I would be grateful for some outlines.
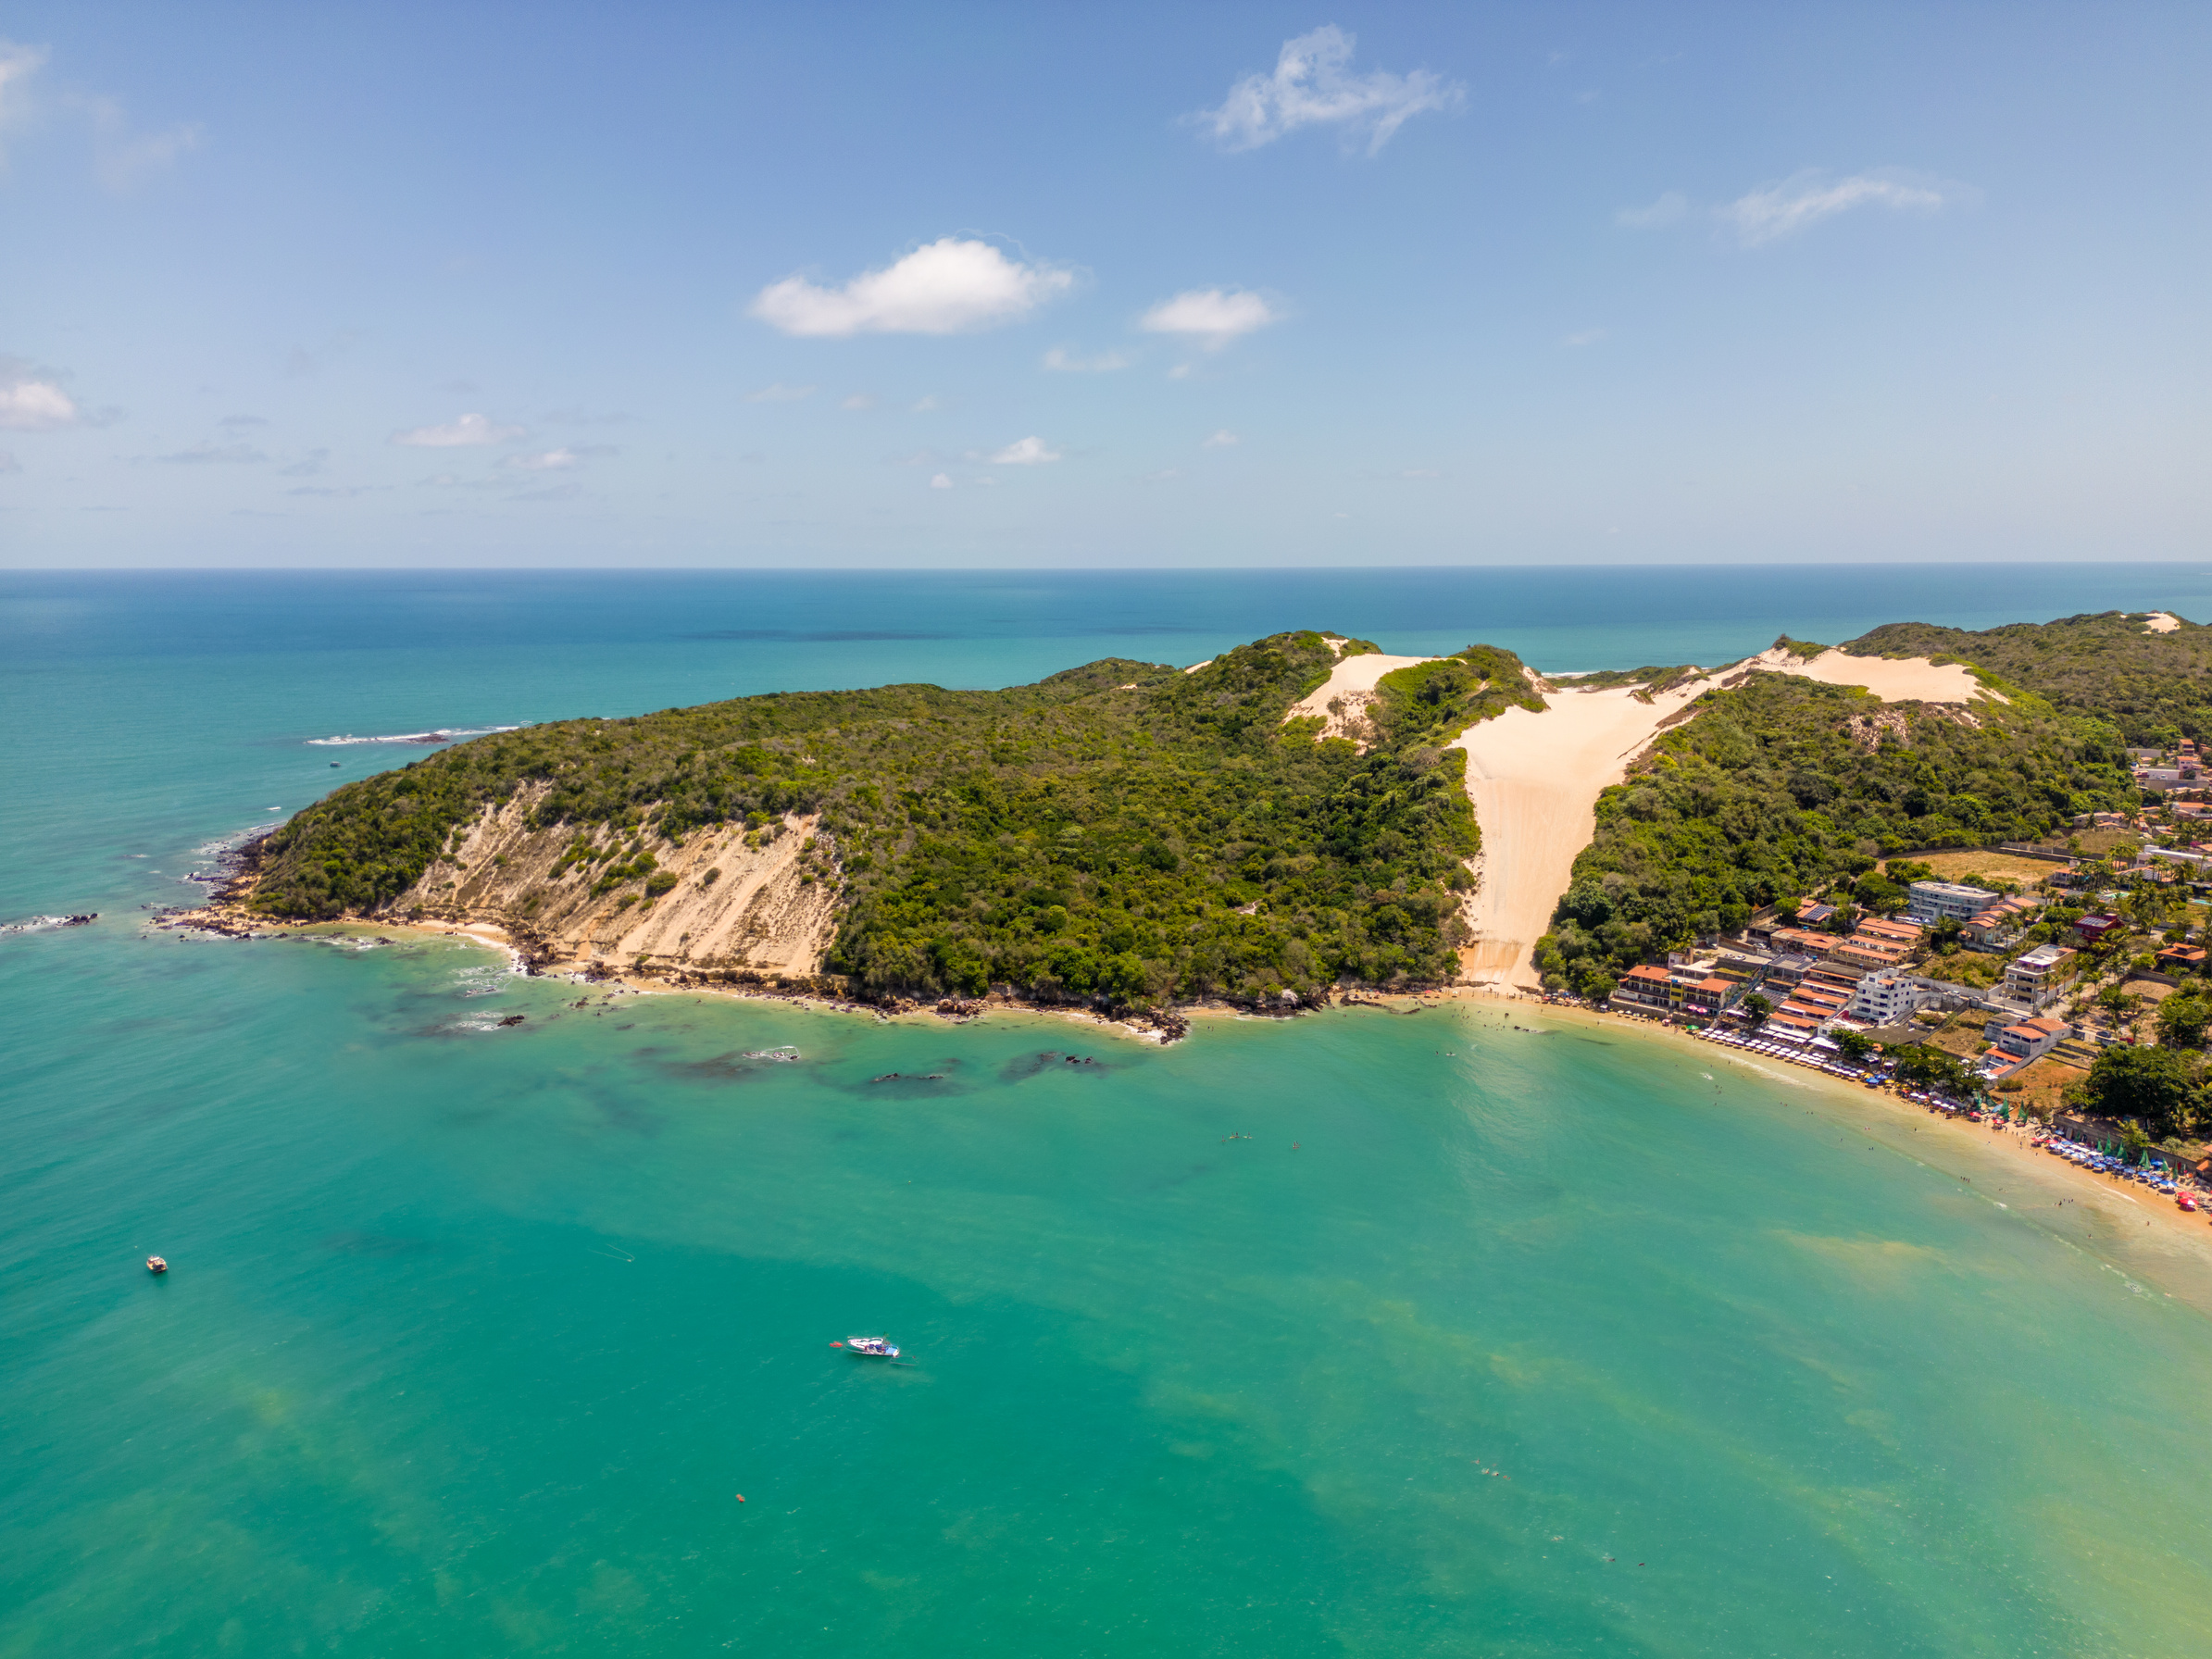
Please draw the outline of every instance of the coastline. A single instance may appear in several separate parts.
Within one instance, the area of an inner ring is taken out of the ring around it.
[[[1403,993],[1355,988],[1323,1008],[1260,1014],[1228,1003],[1180,1004],[1151,1027],[1079,1008],[994,997],[954,1004],[886,1006],[840,997],[808,986],[698,981],[650,973],[532,973],[529,954],[496,924],[425,918],[402,922],[356,919],[302,923],[233,917],[212,906],[162,917],[152,925],[164,930],[194,929],[228,938],[275,937],[320,929],[356,929],[461,939],[506,954],[511,972],[620,990],[630,994],[712,996],[735,1001],[776,1002],[815,1012],[862,1016],[880,1022],[931,1018],[960,1026],[996,1013],[1067,1021],[1104,1035],[1164,1046],[1186,1034],[1196,1021],[1232,1018],[1275,1021],[1365,1007],[1387,1013],[1474,1005],[1685,1048],[1706,1058],[1721,1058],[1773,1085],[1810,1089],[1836,1107],[1849,1102],[1862,1115],[1871,1106],[1893,1134],[1906,1129],[1932,1138],[1904,1152],[1973,1151],[2054,1195],[2053,1203],[2081,1207],[2117,1237],[2142,1231],[2171,1246],[2165,1252],[2212,1282],[2212,1211],[2191,1212],[2128,1191],[2122,1183],[2032,1148],[2018,1131],[1968,1123],[1907,1102],[1891,1091],[1842,1081],[1807,1067],[1783,1067],[1680,1029],[1574,1005],[1550,1003],[1515,988],[1468,981]],[[2093,1244],[2051,1229],[2081,1249]],[[2212,1287],[2204,1304],[2212,1313]]]
[[[1683,1057],[1722,1058],[1770,1083],[1813,1090],[1815,1097],[1858,1109],[1853,1114],[1896,1133],[1908,1130],[1930,1138],[1906,1148],[1887,1135],[1883,1142],[1910,1155],[1936,1154],[1922,1160],[1948,1173],[1941,1152],[1970,1153],[2093,1216],[2118,1240],[2142,1231],[2171,1248],[2158,1251],[2206,1276],[2202,1306],[2212,1313],[2212,1212],[2186,1212],[2165,1201],[2130,1191],[2121,1182],[2073,1165],[2031,1145],[2022,1133],[1959,1120],[1904,1100],[1887,1088],[1870,1089],[1806,1068],[1780,1068],[1742,1052],[1690,1034],[1618,1015],[1492,993],[1477,987],[1457,987],[1463,1000],[1509,1005],[1527,1016],[1681,1047]],[[2039,1219],[2037,1208],[2003,1204],[2031,1224],[2042,1227],[2082,1249],[2092,1245]]]

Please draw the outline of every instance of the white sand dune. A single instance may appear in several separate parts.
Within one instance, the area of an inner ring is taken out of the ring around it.
[[[1965,704],[1983,695],[2006,702],[2001,695],[1986,691],[1963,666],[1938,666],[1924,658],[1898,659],[1854,656],[1833,648],[1808,661],[1778,647],[1722,672],[1733,673],[1748,667],[1797,675],[1826,683],[1863,687],[1886,701],[1918,701]]]
[[[1463,979],[1508,993],[1540,987],[1532,954],[1571,878],[1573,862],[1594,836],[1594,802],[1654,741],[1664,725],[1701,693],[1750,670],[1768,670],[1866,689],[1882,700],[1968,704],[1985,697],[2003,702],[1961,666],[1848,655],[1833,648],[1809,660],[1778,648],[1704,676],[1644,701],[1631,687],[1578,691],[1568,681],[1534,681],[1548,701],[1542,713],[1516,706],[1463,732],[1454,744],[1468,754],[1468,787],[1481,837],[1478,889],[1465,908],[1475,942],[1461,954]],[[1363,736],[1365,711],[1384,674],[1431,659],[1368,655],[1342,659],[1326,683],[1292,708],[1289,717],[1318,716],[1327,721],[1324,735]]]
[[[1594,804],[1602,790],[1622,780],[1629,764],[1648,746],[1664,721],[1712,684],[1701,680],[1643,703],[1627,688],[1587,691],[1554,690],[1542,714],[1516,706],[1467,730],[1454,744],[1468,752],[1468,786],[1482,842],[1478,862],[1480,884],[1465,913],[1476,939],[1462,954],[1462,979],[1499,990],[1536,989],[1540,980],[1531,955],[1570,879],[1573,861],[1594,835]]]
[[[2180,625],[2180,619],[2171,614],[2164,612],[2148,613],[2145,622],[2146,630],[2156,633],[2168,633],[2176,630]]]
[[[1386,673],[1434,659],[1425,657],[1395,656],[1371,653],[1341,658],[1327,682],[1289,709],[1286,719],[1318,716],[1327,722],[1321,735],[1358,738],[1365,725],[1365,709],[1374,699],[1378,683]],[[1340,709],[1332,713],[1330,705],[1339,701]]]

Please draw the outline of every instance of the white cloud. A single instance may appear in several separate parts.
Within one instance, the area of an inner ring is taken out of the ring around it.
[[[940,400],[934,394],[923,396],[910,406],[910,412],[919,414],[933,412],[941,407]]]
[[[308,451],[303,458],[280,469],[281,475],[301,477],[316,476],[322,472],[324,463],[331,453],[326,447]]]
[[[1355,76],[1348,69],[1356,38],[1331,24],[1283,43],[1272,75],[1251,74],[1232,84],[1222,106],[1193,117],[1230,150],[1246,150],[1265,145],[1305,125],[1339,125],[1348,148],[1365,134],[1368,156],[1378,153],[1404,122],[1418,113],[1456,108],[1464,103],[1464,88],[1422,69],[1402,76],[1381,70]]]
[[[1038,436],[1029,436],[981,458],[993,465],[1031,466],[1057,462],[1063,458],[1063,453],[1050,449]]]
[[[184,450],[155,457],[157,461],[184,464],[247,464],[264,462],[269,458],[265,454],[243,443],[220,445],[204,442]]]
[[[954,487],[953,482],[949,476],[942,471],[931,476],[929,488],[939,490],[948,490]]]
[[[582,458],[576,450],[565,446],[539,454],[510,455],[499,463],[505,468],[531,472],[558,471],[574,469],[583,465]]]
[[[440,448],[486,445],[523,436],[525,429],[519,426],[495,425],[482,413],[469,413],[448,424],[423,427],[393,432],[390,442],[398,445]]]
[[[1192,374],[1192,366],[1187,363],[1177,365],[1170,368],[1167,377],[1171,380],[1181,380],[1186,379]]]
[[[1203,441],[1201,448],[1217,448],[1235,446],[1242,442],[1237,434],[1226,429],[1217,430]]]
[[[0,356],[0,429],[21,430],[46,430],[75,424],[81,419],[81,411],[48,371],[39,370],[24,360]]]
[[[1687,198],[1679,192],[1668,191],[1662,193],[1650,204],[1643,207],[1619,209],[1614,216],[1616,224],[1633,229],[1659,229],[1677,223],[1684,218],[1688,209]]]
[[[875,407],[879,400],[874,394],[863,393],[856,393],[844,399],[839,407],[848,411],[865,411]]]
[[[1608,335],[1605,328],[1593,328],[1566,335],[1561,342],[1562,345],[1571,348],[1588,347],[1603,341]]]
[[[1013,321],[1074,286],[1074,275],[1066,269],[1013,260],[989,243],[946,237],[915,250],[884,268],[864,272],[840,287],[822,287],[795,275],[761,290],[748,313],[786,334],[807,337],[848,337],[864,332],[959,333]]]
[[[1879,206],[1893,211],[1931,214],[1956,201],[1962,193],[1956,188],[1905,175],[1868,173],[1831,181],[1821,173],[1807,170],[1743,195],[1716,212],[1734,226],[1741,246],[1756,246],[1793,236],[1829,218],[1862,206]]]
[[[1075,356],[1063,348],[1056,347],[1047,352],[1042,365],[1048,370],[1067,372],[1109,372],[1128,367],[1128,359],[1118,354],[1106,353],[1087,359]]]
[[[818,388],[814,385],[790,386],[779,381],[746,394],[744,401],[751,403],[774,403],[801,401],[812,395]]]
[[[1138,327],[1146,331],[1199,337],[1207,349],[1218,349],[1241,335],[1281,320],[1281,315],[1260,295],[1247,291],[1213,289],[1186,291],[1155,306],[1139,319]]]

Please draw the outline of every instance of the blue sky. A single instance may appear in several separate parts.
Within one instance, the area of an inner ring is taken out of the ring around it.
[[[2206,440],[2209,11],[2201,6],[145,6],[26,4],[0,16],[0,560],[13,566],[1191,566],[2204,557],[2212,508]]]

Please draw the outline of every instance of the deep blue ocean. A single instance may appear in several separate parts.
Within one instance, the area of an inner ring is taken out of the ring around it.
[[[189,902],[204,850],[420,748],[318,742],[654,709],[756,692],[904,681],[1006,685],[1110,655],[1183,664],[1281,628],[1327,627],[1411,654],[1492,641],[1550,670],[1734,659],[1788,634],[1833,642],[1892,619],[1987,626],[2115,607],[2212,618],[2212,566],[1123,573],[0,573],[0,923],[96,910],[91,927],[0,934],[0,1655],[824,1653],[881,1642],[910,1654],[2182,1655],[2202,1646],[2193,1588],[2212,1548],[2212,1455],[2200,1430],[2212,1351],[2212,1256],[2192,1241],[2075,1203],[2056,1175],[1864,1100],[1637,1032],[1491,1007],[1206,1022],[1170,1049],[1038,1016],[952,1028],[679,995],[615,997],[507,974],[504,955],[464,942],[351,928],[275,942],[208,942],[148,931],[148,907]],[[909,1366],[857,1363],[830,1341],[882,1329],[906,1344]]]

